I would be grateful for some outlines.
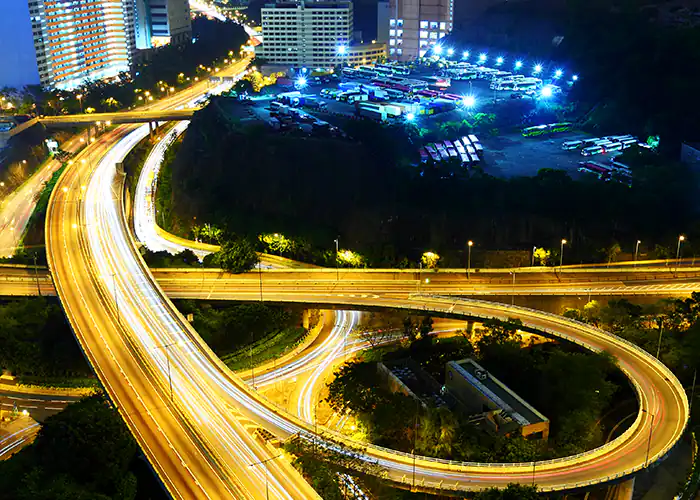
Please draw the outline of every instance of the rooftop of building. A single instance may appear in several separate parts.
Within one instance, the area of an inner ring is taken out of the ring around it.
[[[469,358],[461,360],[449,362],[461,375],[505,413],[509,415],[521,426],[548,421],[548,419],[516,394],[508,387],[473,360]]]
[[[444,394],[439,383],[416,363],[408,358],[391,362],[384,362],[384,364],[391,372],[395,376],[404,384],[409,388],[412,393],[422,401],[438,408],[442,407],[453,408],[457,402],[448,394]]]

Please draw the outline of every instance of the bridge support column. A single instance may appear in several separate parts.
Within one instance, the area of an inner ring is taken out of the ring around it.
[[[154,122],[149,121],[148,123],[149,127],[149,136],[153,137],[155,130],[156,127],[155,126]]]

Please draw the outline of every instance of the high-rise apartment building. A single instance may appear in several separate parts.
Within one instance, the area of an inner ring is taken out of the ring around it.
[[[268,4],[261,10],[263,41],[261,56],[271,63],[289,65],[293,67],[331,67],[341,63],[352,38],[353,28],[353,4],[348,1],[312,1],[300,0],[296,2],[281,2],[274,4]]]
[[[389,23],[388,46],[389,58],[398,60],[407,61],[423,56],[442,38],[452,31],[454,15],[454,0],[389,0]],[[381,31],[381,26],[377,29]]]
[[[33,38],[33,57],[26,42],[21,44],[20,51],[15,57],[22,66],[21,70],[7,64],[8,58],[7,54],[0,55],[0,63],[3,69],[0,73],[0,86],[10,83],[16,86],[38,83],[46,87],[73,89],[89,79],[95,80],[113,77],[130,69],[132,56],[136,48],[134,25],[134,0],[11,0],[15,7],[2,14],[11,17],[3,20],[4,30],[0,31],[0,46],[13,48],[14,40],[25,40],[28,28]],[[22,76],[17,78],[15,70]],[[29,8],[23,9],[22,3]]]
[[[138,49],[147,49],[164,45],[169,43],[180,44],[189,42],[191,38],[191,14],[188,0],[133,0],[135,4],[135,17],[136,45]]]

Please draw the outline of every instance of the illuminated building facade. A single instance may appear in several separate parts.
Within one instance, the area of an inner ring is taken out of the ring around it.
[[[409,61],[423,56],[442,38],[451,32],[453,28],[454,12],[454,0],[389,0],[389,16],[388,50],[390,59]],[[382,32],[381,25],[377,31]]]

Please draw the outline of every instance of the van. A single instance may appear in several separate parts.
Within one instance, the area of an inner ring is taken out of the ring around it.
[[[581,154],[584,156],[589,156],[602,153],[604,148],[598,145],[594,145],[594,146],[587,147],[583,149],[582,148]]]
[[[578,140],[574,140],[576,141],[568,141],[563,143],[562,145],[562,149],[565,150],[570,150],[577,149],[582,146],[583,142],[584,141]]]

